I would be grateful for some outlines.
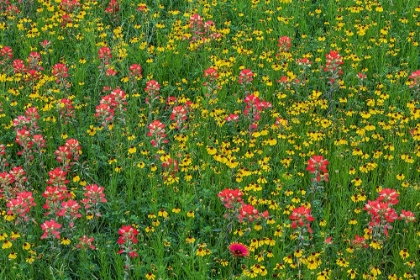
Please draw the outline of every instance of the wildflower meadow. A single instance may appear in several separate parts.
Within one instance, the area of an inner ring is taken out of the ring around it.
[[[317,279],[420,279],[420,54],[419,50],[420,6],[417,0],[134,0],[0,0],[0,279],[148,279]]]

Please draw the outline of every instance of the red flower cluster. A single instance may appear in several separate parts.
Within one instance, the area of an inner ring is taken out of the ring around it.
[[[26,191],[25,185],[24,185],[27,180],[26,174],[21,166],[11,168],[13,169],[8,172],[0,172],[0,198],[4,197],[7,201],[15,197],[18,193]]]
[[[198,14],[195,14],[190,17],[190,21],[189,26],[191,34],[192,35],[190,39],[192,42],[197,42],[203,43],[207,42],[211,40],[217,39],[221,37],[220,33],[215,32],[216,27],[214,22],[210,20],[205,22],[204,21],[202,16]]]
[[[336,51],[330,50],[330,51],[326,56],[327,63],[326,66],[329,69],[336,70],[339,66],[343,64],[343,60],[340,54]]]
[[[127,103],[126,99],[126,95],[124,91],[118,88],[112,90],[110,94],[102,97],[100,103],[96,108],[95,117],[99,119],[104,127],[114,122],[115,115],[120,117],[119,119],[123,120],[123,114],[126,110],[125,106]]]
[[[217,81],[219,74],[218,74],[216,69],[212,67],[209,68],[205,70],[204,71],[204,78],[203,87],[204,85],[207,89],[207,94],[209,95],[213,95],[217,90],[221,88],[218,84]]]
[[[37,206],[34,200],[32,192],[30,192],[24,191],[17,194],[16,198],[12,198],[7,202],[7,206],[8,210],[6,214],[11,215],[19,216],[15,223],[19,223],[19,221],[26,221],[30,220],[28,215],[30,211],[33,206]]]
[[[101,47],[98,51],[98,57],[101,62],[101,66],[99,67],[110,64],[110,59],[112,58],[112,54],[110,48],[108,47]]]
[[[119,10],[119,5],[118,1],[114,0],[110,0],[110,1],[106,9],[105,8],[105,13],[114,15],[114,17]]]
[[[75,114],[74,107],[71,100],[66,98],[62,98],[58,103],[57,105],[60,118],[59,120],[66,124],[73,121],[75,118]]]
[[[330,50],[330,51],[326,56],[326,65],[324,69],[324,72],[328,72],[329,74],[329,84],[331,85],[335,85],[338,79],[343,73],[341,66],[342,65],[344,64],[343,59],[337,51]]]
[[[248,94],[245,98],[244,101],[246,104],[243,114],[249,118],[251,122],[250,126],[249,127],[249,131],[252,132],[256,131],[258,128],[258,123],[261,117],[260,114],[261,113],[263,109],[270,108],[273,106],[270,102],[260,100],[256,95],[252,94]]]
[[[30,52],[29,56],[27,58],[28,65],[28,69],[38,71],[42,71],[45,69],[41,66],[42,64],[42,58],[40,53],[38,52]]]
[[[81,152],[81,147],[77,139],[72,138],[67,140],[66,141],[65,145],[61,146],[59,146],[55,152],[56,158],[57,161],[62,164],[62,170],[69,170],[71,166],[75,164],[78,160]]]
[[[257,121],[261,118],[259,114],[263,109],[272,107],[272,104],[269,102],[260,100],[256,95],[252,94],[245,96],[244,102],[247,104],[245,108],[244,113],[246,115],[250,115],[250,113],[253,117],[253,120]]]
[[[76,248],[84,250],[90,248],[88,249],[94,250],[95,248],[95,246],[93,244],[94,238],[89,238],[85,235],[80,238],[79,239],[79,244],[76,245]]]
[[[60,231],[59,231],[62,226],[62,225],[53,220],[54,219],[47,221],[42,224],[41,227],[44,232],[42,236],[41,235],[41,239],[44,239],[52,237],[53,238],[60,239]]]
[[[153,137],[151,141],[152,146],[155,147],[159,148],[161,144],[168,143],[168,140],[165,139],[166,135],[165,129],[165,125],[158,120],[154,120],[153,122],[148,125],[149,131],[146,136]]]
[[[12,48],[8,46],[5,46],[0,48],[0,66],[8,66],[13,57],[13,52]],[[7,69],[5,68],[0,68],[3,72],[7,72]]]
[[[0,198],[6,197],[6,200],[10,199],[10,198],[14,192],[13,190],[14,188],[14,176],[10,174],[7,172],[1,172],[0,175]]]
[[[49,179],[47,182],[48,184],[59,187],[66,187],[66,185],[69,181],[66,179],[67,173],[66,171],[58,167],[48,172],[49,178]]]
[[[77,201],[69,199],[70,200],[64,201],[61,203],[61,207],[57,213],[57,216],[66,218],[68,220],[70,228],[74,228],[74,221],[77,219],[82,217],[82,215],[78,212],[81,207],[78,203]]]
[[[71,85],[67,79],[69,77],[67,65],[60,63],[58,63],[53,66],[52,74],[56,79],[56,84],[58,84],[61,88],[65,89],[70,88]]]
[[[283,36],[278,39],[278,44],[279,52],[286,52],[290,50],[292,44],[291,43],[291,38],[287,36]]]
[[[172,110],[171,117],[170,115],[170,120],[175,121],[176,130],[177,129],[182,129],[187,127],[182,125],[187,119],[187,110],[181,105],[178,106],[175,106]]]
[[[408,78],[412,80],[410,83],[410,88],[416,87],[420,87],[420,70],[416,70],[418,71],[413,71]]]
[[[39,118],[38,110],[34,107],[30,107],[25,111],[25,116],[21,115],[13,120],[13,124],[16,135],[16,143],[22,147],[22,150],[17,153],[20,155],[27,161],[32,161],[34,157],[33,153],[38,154],[42,153],[45,146],[45,140],[41,134],[39,134],[39,127],[37,122]]]
[[[238,122],[239,120],[239,116],[238,114],[234,114],[232,113],[230,114],[226,117],[225,118],[226,121],[229,122]]]
[[[240,222],[246,221],[251,222],[258,219],[262,217],[267,219],[269,216],[268,211],[261,213],[253,206],[249,204],[244,203],[242,199],[243,193],[238,189],[224,189],[223,191],[219,192],[218,197],[223,203],[226,208],[231,209],[233,213],[235,218]],[[225,215],[226,218],[229,218],[229,215]]]
[[[323,156],[314,155],[309,159],[308,164],[306,170],[315,175],[315,179],[318,183],[319,182],[323,180],[327,182],[329,177],[328,176],[328,172],[327,167],[329,163]]]
[[[233,189],[235,190],[229,189],[224,189],[223,191],[219,192],[218,196],[226,208],[231,208],[235,205],[239,203],[240,205],[242,202],[242,192],[238,189]]]
[[[395,190],[386,188],[381,190],[376,200],[372,201],[368,200],[368,203],[364,206],[364,210],[365,210],[372,216],[371,220],[369,224],[369,229],[371,233],[375,235],[375,238],[381,238],[383,233],[388,238],[388,230],[392,228],[391,224],[398,219],[402,219],[408,222],[414,222],[415,218],[414,214],[410,211],[403,210],[400,216],[393,207],[392,207],[398,203],[398,199],[399,193]]]
[[[66,184],[69,182],[66,178],[67,172],[60,168],[56,168],[48,172],[49,176],[49,180],[46,182],[50,185],[46,187],[46,188],[42,195],[46,200],[45,204],[43,206],[44,210],[45,209],[49,211],[44,214],[47,216],[49,215],[54,216],[58,213],[61,207],[61,203],[67,199],[71,198],[71,194],[68,190]]]
[[[45,69],[42,66],[42,58],[40,52],[31,52],[26,59],[27,64],[21,59],[13,59],[13,49],[9,46],[0,47],[0,70],[4,73],[9,73],[20,74],[24,78],[19,82],[23,87],[23,82],[29,83],[28,88],[34,86],[42,76],[41,72]],[[9,14],[11,15],[19,11],[13,4],[8,7],[13,10],[6,11],[5,15]],[[0,14],[2,10],[2,3],[0,0]],[[6,0],[6,5],[8,2]]]
[[[148,93],[148,96],[145,101],[150,107],[152,103],[153,105],[153,102],[159,99],[160,84],[155,80],[149,80],[146,84],[145,92]]]
[[[307,208],[303,206],[299,207],[294,209],[292,213],[289,217],[292,221],[291,227],[294,229],[298,228],[302,228],[306,227],[308,232],[312,234],[312,230],[309,224],[315,220],[311,214],[311,208]]]
[[[67,13],[71,13],[75,10],[81,6],[79,0],[61,0],[60,4],[60,8]]]
[[[244,69],[240,72],[239,76],[238,83],[242,85],[245,84],[245,85],[251,83],[253,81],[254,73],[249,69]]]
[[[101,47],[98,51],[98,57],[100,61],[100,66],[99,64],[98,69],[101,71],[100,76],[106,75],[107,77],[111,76],[115,76],[117,73],[111,64],[112,54],[111,49],[108,47]]]
[[[268,211],[267,210],[262,213],[258,213],[260,212],[253,206],[249,204],[244,204],[244,202],[239,210],[238,220],[242,223],[244,221],[252,222],[255,220],[259,219],[260,217],[267,218],[269,217]]]
[[[307,57],[302,57],[304,58],[297,59],[296,62],[299,66],[309,67],[313,64],[312,63]]]
[[[120,246],[121,250],[118,251],[118,254],[122,254],[124,253],[128,255],[129,257],[133,258],[138,257],[138,255],[135,248],[133,248],[133,245],[138,243],[137,237],[138,233],[137,229],[136,229],[129,225],[125,226],[123,226],[118,230],[119,238],[117,242]]]
[[[137,64],[131,64],[129,68],[129,76],[130,80],[137,81],[135,80],[140,80],[142,77],[142,69],[141,65]]]
[[[410,83],[409,87],[413,90],[415,96],[413,97],[417,98],[420,93],[420,70],[418,70],[413,72],[412,72],[408,78],[409,78],[409,83]]]
[[[173,174],[174,173],[179,171],[179,164],[178,160],[170,158],[165,158],[161,165],[164,170],[169,172]]]
[[[204,78],[206,78],[210,81],[216,81],[219,76],[216,69],[212,67],[209,68],[205,70],[204,71]]]
[[[67,25],[72,23],[73,21],[72,17],[68,14],[67,15],[66,13],[61,16],[61,26],[62,28],[67,27]]]
[[[84,204],[85,209],[87,210],[86,212],[88,216],[94,216],[101,217],[101,214],[99,210],[99,207],[101,203],[105,203],[108,201],[105,197],[104,188],[94,184],[90,185],[88,185],[83,189],[85,190],[84,197],[86,197],[80,201]]]

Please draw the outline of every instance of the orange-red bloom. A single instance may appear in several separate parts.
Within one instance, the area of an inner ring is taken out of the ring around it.
[[[306,170],[310,172],[310,173],[314,173],[317,171],[323,172],[324,173],[328,173],[327,166],[330,163],[322,156],[313,155],[309,160],[308,163]]]

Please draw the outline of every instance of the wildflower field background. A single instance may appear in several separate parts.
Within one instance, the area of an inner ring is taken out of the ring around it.
[[[419,53],[420,5],[416,0],[246,0],[152,0],[144,2],[119,0],[0,0],[0,279],[398,279],[416,279],[420,270],[420,103],[420,58]]]

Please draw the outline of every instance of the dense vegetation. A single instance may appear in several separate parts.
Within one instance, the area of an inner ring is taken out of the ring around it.
[[[342,0],[302,1],[282,0],[182,0],[151,1],[36,0],[22,1],[0,0],[0,242],[0,279],[7,279],[416,279],[419,271],[420,227],[418,222],[420,209],[420,63],[419,48],[420,8],[418,1]]]

